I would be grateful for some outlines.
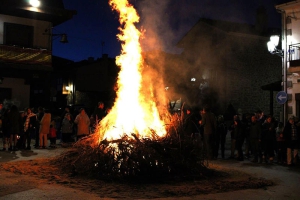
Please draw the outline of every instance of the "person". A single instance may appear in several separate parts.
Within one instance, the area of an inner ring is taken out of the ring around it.
[[[252,162],[257,163],[259,158],[261,163],[262,162],[262,158],[260,146],[261,138],[262,126],[260,122],[257,119],[255,115],[254,115],[252,116],[251,117],[251,123],[249,129],[249,138],[251,146],[252,153],[254,157],[252,161]]]
[[[99,103],[98,101],[98,106],[94,111],[94,113],[93,113],[96,124],[97,125],[106,115],[106,111],[104,107],[104,103],[101,101]]]
[[[10,109],[6,108],[8,109],[5,109],[3,114],[2,115],[2,127],[3,143],[3,147],[2,151],[6,151],[9,147],[10,145],[9,141],[10,143],[10,127],[8,118],[8,114],[10,111]],[[10,148],[9,150],[11,150]]]
[[[70,113],[66,113],[62,121],[61,127],[62,139],[63,144],[66,143],[72,142],[71,135],[72,137],[73,131],[73,121],[71,119],[71,115]]]
[[[249,134],[251,123],[252,125],[251,117],[252,119],[252,115],[248,113],[245,116],[244,122],[245,128],[244,132],[245,138],[245,146],[244,144],[245,158],[248,159],[249,159],[253,152],[251,145],[250,136],[250,132]]]
[[[2,121],[3,109],[3,105],[0,101],[0,137],[3,137],[2,126]]]
[[[196,124],[198,124],[195,119],[195,116],[193,112],[192,113],[192,108],[189,106],[185,105],[183,108],[182,119],[183,126],[183,130],[182,139],[192,138],[195,134],[199,132]]]
[[[25,112],[24,111],[20,111],[19,113],[20,117],[19,129],[20,131],[19,135],[19,139],[17,141],[17,149],[23,149],[25,145],[24,142],[24,128],[25,118],[26,120],[25,116]]]
[[[261,125],[265,122],[265,118],[266,119],[263,111],[259,109],[258,109],[255,114],[256,115],[256,119],[261,123]]]
[[[73,124],[74,119],[72,113],[71,115],[70,107],[68,106],[66,106],[64,111],[63,112],[60,117],[60,125],[59,129],[61,130],[63,121],[65,118],[66,114],[69,114],[70,119],[72,122]]]
[[[40,123],[43,117],[45,112],[44,113],[44,108],[40,106],[39,108],[38,106],[37,121],[37,126],[36,131],[37,131],[35,140],[35,144],[34,146],[35,148],[39,148],[40,146],[44,146],[39,144],[40,140],[40,129],[39,131],[40,127]]]
[[[77,124],[77,141],[83,137],[87,136],[89,133],[90,120],[87,114],[86,113],[84,108],[81,108],[78,115],[76,117],[74,121],[75,124]]]
[[[203,125],[203,129],[204,133],[203,132],[204,140],[204,149],[206,153],[208,160],[213,159],[213,143],[215,133],[217,126],[217,122],[214,114],[210,111],[209,107],[204,107],[203,110],[202,116],[202,120],[199,122],[202,127]]]
[[[27,113],[25,123],[24,125],[25,139],[27,143],[26,150],[31,150],[31,139],[32,135],[35,135],[36,125],[37,117],[35,113],[33,113],[31,108],[27,108]]]
[[[234,133],[235,124],[235,120],[239,119],[237,117],[237,115],[234,115],[233,117],[233,121],[229,127],[228,129],[230,133],[231,141],[231,153],[229,157],[227,158],[230,159],[235,159],[236,143],[236,135]]]
[[[52,124],[50,125],[49,134],[50,146],[48,147],[52,148],[56,148],[56,143],[57,131],[54,125]]]
[[[217,159],[218,155],[219,149],[219,146],[221,146],[221,156],[224,160],[225,156],[225,146],[227,131],[228,131],[227,124],[225,122],[224,117],[223,115],[219,115],[217,119],[217,128],[215,140],[215,146],[214,155]]]
[[[285,126],[283,131],[283,135],[285,139],[286,143],[287,151],[287,165],[290,166],[291,166],[296,163],[297,159],[298,150],[299,146],[299,129],[295,124],[295,122],[294,117],[290,117],[287,124]]]
[[[284,164],[286,161],[286,149],[285,140],[283,134],[283,132],[284,126],[282,122],[279,122],[277,127],[276,128],[276,145],[277,159],[277,163],[280,164]]]
[[[266,119],[262,126],[262,145],[263,155],[263,159],[267,164],[268,160],[273,163],[274,157],[274,152],[275,150],[274,145],[276,141],[276,132],[275,130],[276,126],[273,117],[270,115],[269,114],[266,118]]]
[[[235,115],[234,117],[233,134],[236,141],[235,146],[236,151],[237,149],[237,158],[235,158],[239,161],[243,161],[244,159],[242,147],[243,147],[244,139],[243,124],[239,117],[240,116]]]
[[[42,149],[42,148],[45,149],[47,145],[47,136],[49,133],[50,129],[51,117],[51,112],[50,114],[49,110],[45,110],[45,111],[42,118],[39,123],[40,123],[39,132],[39,148]]]
[[[17,146],[17,137],[20,133],[20,123],[22,123],[20,113],[19,115],[19,111],[16,105],[12,105],[12,106],[9,113],[8,114],[9,127],[10,139],[10,145],[9,150],[12,151],[16,151],[17,149],[16,144]]]

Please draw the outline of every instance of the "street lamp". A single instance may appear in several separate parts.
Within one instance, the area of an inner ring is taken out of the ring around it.
[[[282,73],[283,91],[280,91],[287,96],[287,67],[284,54],[284,50],[280,49],[277,48],[279,44],[279,39],[281,38],[277,35],[272,35],[271,37],[270,35],[270,40],[267,44],[268,50],[271,54],[274,54],[280,56],[282,59]],[[283,104],[283,123],[285,124],[287,120],[287,98],[280,104]]]
[[[36,8],[40,6],[40,1],[38,0],[30,0],[29,2],[31,6]]]
[[[49,37],[50,48],[52,51],[52,44],[55,39],[60,38],[60,43],[68,43],[67,34],[64,33],[60,34],[54,34],[52,33],[52,29],[46,29],[43,34],[43,35],[47,35],[51,37]]]
[[[275,54],[281,57],[283,57],[283,50],[279,49],[277,49],[279,42],[279,36],[277,35],[272,35],[271,37],[270,35],[270,40],[267,44],[268,49],[271,54]]]

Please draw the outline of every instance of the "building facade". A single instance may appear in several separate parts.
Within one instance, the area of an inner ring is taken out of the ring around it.
[[[242,113],[253,113],[260,110],[266,114],[273,114],[278,120],[282,121],[282,106],[276,102],[276,93],[282,88],[274,87],[263,87],[281,80],[281,58],[268,52],[266,45],[271,33],[276,32],[280,33],[280,29],[272,28],[268,28],[266,24],[267,20],[257,20],[257,24],[253,25],[201,18],[195,25],[179,42],[177,47],[184,49],[180,57],[181,63],[189,73],[185,80],[193,80],[193,84],[198,88],[198,96],[196,97],[201,107],[206,104],[210,104],[216,114],[224,114],[229,106]],[[259,9],[258,14],[265,14],[263,8]],[[264,19],[262,16],[257,19]]]
[[[21,108],[39,106],[49,106],[49,101],[51,93],[49,83],[51,80],[51,72],[53,71],[52,60],[52,28],[66,21],[71,19],[76,12],[64,8],[62,0],[45,1],[40,1],[39,7],[30,4],[29,1],[7,0],[0,1],[0,76],[1,80],[0,85],[0,101],[16,104]]]
[[[282,52],[283,60],[282,58],[283,89],[287,94],[288,98],[286,104],[286,118],[293,116],[300,116],[300,20],[300,1],[290,1],[290,2],[278,5],[275,7],[282,16],[282,25],[281,44],[279,48]]]

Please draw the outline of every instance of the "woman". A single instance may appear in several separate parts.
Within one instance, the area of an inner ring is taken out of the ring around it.
[[[62,121],[61,127],[62,139],[63,143],[66,143],[71,142],[71,138],[73,131],[73,123],[71,119],[71,115],[70,113],[66,113],[63,120]]]
[[[25,140],[27,141],[27,145],[26,149],[29,150],[31,150],[31,135],[33,135],[35,134],[36,126],[36,122],[37,118],[36,114],[33,113],[31,108],[27,108],[27,112],[26,119],[24,125]]]
[[[74,121],[77,125],[77,141],[81,138],[87,136],[89,134],[89,130],[90,120],[87,114],[86,113],[84,108],[81,108],[79,113],[76,117]]]
[[[12,105],[12,106],[9,113],[8,114],[9,127],[10,137],[10,145],[9,150],[17,151],[15,150],[17,150],[16,146],[17,142],[17,137],[20,133],[20,123],[22,123],[20,113],[19,115],[19,111],[16,105]]]
[[[47,110],[45,110],[44,114],[40,122],[39,135],[39,142],[40,146],[39,147],[40,149],[43,148],[45,149],[47,145],[47,134],[49,133],[50,127],[51,117],[51,113]]]

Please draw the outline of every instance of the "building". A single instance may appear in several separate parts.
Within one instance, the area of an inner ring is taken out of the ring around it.
[[[281,90],[277,83],[281,78],[281,58],[275,55],[269,53],[266,45],[269,38],[272,33],[280,33],[280,28],[267,28],[267,20],[266,11],[263,6],[257,9],[257,22],[253,25],[201,18],[186,34],[176,45],[184,50],[176,62],[172,63],[172,70],[181,69],[181,76],[185,86],[186,94],[196,98],[196,102],[193,100],[191,104],[195,103],[201,105],[210,104],[216,114],[224,114],[227,108],[232,105],[236,111],[240,110],[244,113],[253,113],[260,110],[267,114],[273,114],[277,119],[282,120],[282,106],[276,102],[276,92]],[[192,91],[195,91],[193,95],[190,95]]]
[[[282,66],[283,81],[284,85],[283,89],[287,94],[288,99],[285,105],[286,107],[286,120],[290,116],[300,116],[300,21],[298,20],[300,17],[300,1],[288,1],[290,2],[274,6],[282,16],[282,26],[281,43],[279,49],[282,53],[283,58],[282,61]]]
[[[88,58],[88,59],[73,63],[69,63],[65,62],[62,66],[55,70],[55,72],[57,75],[57,81],[61,80],[62,87],[57,87],[64,89],[61,91],[56,91],[56,96],[53,96],[59,104],[57,107],[61,107],[66,105],[75,106],[83,106],[90,110],[97,106],[98,101],[103,101],[107,107],[111,107],[113,105],[115,97],[115,91],[114,89],[119,69],[115,62],[115,58],[109,58],[108,54],[103,54],[101,58],[96,59],[92,57]],[[57,94],[64,94],[61,96]]]
[[[16,104],[21,108],[39,106],[49,106],[51,93],[49,82],[51,81],[51,74],[53,70],[52,53],[52,36],[53,38],[52,28],[72,18],[77,12],[65,9],[62,0],[47,0],[35,1],[41,4],[38,6],[29,3],[32,1],[6,0],[1,0],[0,3],[0,88],[0,102],[4,101]]]

